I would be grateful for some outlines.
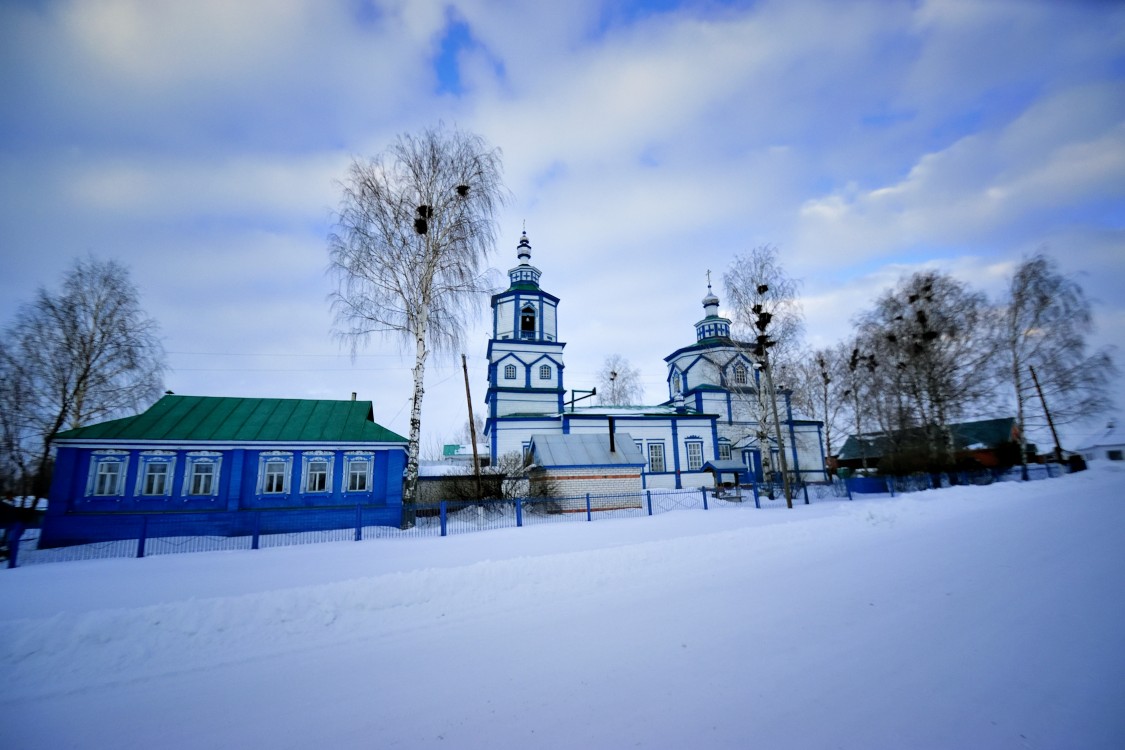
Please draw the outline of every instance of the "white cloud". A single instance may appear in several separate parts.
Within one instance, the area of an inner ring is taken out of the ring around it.
[[[184,3],[108,0],[0,7],[0,90],[10,105],[0,117],[0,135],[14,145],[0,153],[0,241],[6,261],[0,301],[6,311],[36,283],[52,281],[71,256],[93,250],[131,263],[171,342],[203,343],[211,330],[222,350],[331,352],[323,233],[349,156],[380,152],[397,134],[444,120],[483,134],[502,150],[514,200],[503,214],[496,265],[507,269],[525,219],[546,289],[559,295],[570,386],[587,387],[605,355],[619,351],[643,371],[651,400],[663,399],[664,355],[693,341],[708,268],[721,273],[733,254],[770,241],[779,246],[789,273],[804,279],[810,343],[830,343],[847,333],[849,319],[906,271],[928,264],[994,290],[1013,261],[1046,241],[1073,270],[1095,270],[1088,282],[1106,302],[1106,321],[1120,308],[1125,244],[1118,229],[1125,181],[1125,95],[1113,62],[1125,47],[1123,11],[1091,4],[926,2],[921,4],[764,2],[737,8],[690,1],[664,12],[625,11],[597,0],[530,4],[469,0],[454,4],[393,0],[360,19],[357,2]],[[407,369],[369,372],[347,366],[342,373],[177,373],[176,389],[291,395],[360,392],[388,404],[401,432],[409,386]],[[466,21],[480,46],[461,55],[462,96],[439,95],[432,62],[450,12]],[[427,382],[427,419],[451,434],[464,407],[458,368],[446,363]],[[484,329],[476,326],[468,350],[477,405],[483,398]],[[387,341],[368,351],[393,356],[399,348]]]

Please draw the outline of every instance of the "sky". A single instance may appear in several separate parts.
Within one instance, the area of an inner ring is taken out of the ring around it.
[[[1086,471],[1054,479],[823,501],[792,508],[720,507],[585,522],[583,513],[571,522],[529,525],[421,538],[384,538],[210,552],[153,554],[162,543],[184,550],[185,539],[148,539],[146,556],[23,565],[0,573],[0,746],[25,750],[68,748],[373,748],[789,748],[799,750],[1075,748],[1117,750],[1125,744],[1122,630],[1125,626],[1120,530],[1125,521],[1121,463],[1101,461]],[[466,509],[450,524],[461,533],[480,523],[476,509]],[[26,550],[19,559],[53,552]]]
[[[382,152],[399,135],[443,123],[478,133],[502,152],[508,195],[491,264],[501,284],[525,226],[544,288],[559,297],[568,389],[590,389],[606,356],[620,353],[640,370],[650,404],[667,398],[664,356],[693,341],[709,270],[717,281],[735,256],[767,243],[778,247],[786,271],[801,283],[808,346],[828,346],[848,337],[853,319],[902,276],[919,269],[940,269],[997,299],[1019,260],[1044,248],[1094,299],[1094,346],[1125,346],[1125,6],[1103,2],[865,2],[571,1],[566,3],[313,1],[8,0],[0,8],[0,321],[6,322],[39,285],[53,286],[75,258],[91,253],[128,265],[146,309],[160,324],[169,362],[167,388],[185,395],[371,399],[378,423],[407,434],[412,358],[396,340],[374,341],[354,358],[332,332],[326,245],[348,162]],[[423,418],[423,450],[454,438],[467,418],[461,362],[456,356],[429,364]],[[483,298],[465,342],[474,409],[484,411],[488,302]],[[1125,410],[1125,378],[1115,388]]]

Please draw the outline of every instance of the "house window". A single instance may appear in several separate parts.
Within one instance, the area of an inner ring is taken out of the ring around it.
[[[97,466],[97,476],[94,495],[116,495],[121,494],[120,490],[122,471],[122,463],[99,462]]]
[[[736,385],[745,385],[747,382],[747,368],[741,364],[737,364],[734,369],[734,381]]]
[[[660,473],[665,471],[664,448],[663,443],[653,442],[648,443],[649,463],[649,471],[652,473]]]
[[[349,457],[347,461],[347,492],[367,492],[370,484],[371,459],[367,457]]]
[[[214,464],[208,463],[197,463],[191,469],[189,482],[189,490],[188,494],[195,495],[209,495],[213,494],[215,474],[215,468]]]
[[[690,441],[686,443],[687,455],[687,469],[690,471],[697,471],[701,469],[703,464],[703,453],[701,441]]]
[[[1107,450],[1106,456],[1108,460],[1115,461],[1120,461],[1125,460],[1125,453],[1121,450]]]
[[[320,452],[307,454],[303,457],[304,463],[304,493],[325,493],[330,491],[331,461],[331,455]]]
[[[186,458],[186,465],[184,494],[192,496],[213,496],[218,494],[218,480],[221,462],[221,454],[216,452],[197,452],[188,454]]]
[[[673,394],[681,392],[681,378],[678,373],[673,376]]]
[[[169,469],[169,464],[165,462],[152,462],[145,465],[142,483],[142,495],[165,495],[168,487]]]
[[[217,453],[205,452],[207,453],[191,453],[187,454],[186,486],[184,494],[192,496],[213,496],[218,494],[218,480],[221,462],[221,454]]]
[[[718,444],[718,456],[719,460],[727,461],[731,460],[732,455],[730,442],[725,441],[720,441]]]
[[[512,380],[516,379],[516,368],[514,364],[507,364],[504,369],[504,378],[508,380]]]
[[[164,496],[170,494],[171,488],[175,454],[170,452],[161,451],[142,453],[140,457],[139,485],[137,489],[138,494],[145,496]]]
[[[551,368],[547,365],[541,365],[539,369],[539,378],[542,380],[551,380]]]
[[[271,453],[260,456],[261,494],[286,494],[289,490],[289,480],[292,455],[287,453]]]
[[[119,496],[124,494],[124,480],[128,462],[128,453],[124,451],[97,451],[91,455],[90,471],[87,487],[87,495],[102,496]]]

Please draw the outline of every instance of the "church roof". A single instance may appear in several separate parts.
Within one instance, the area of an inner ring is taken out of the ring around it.
[[[685,353],[696,351],[701,351],[711,349],[720,349],[724,348],[741,350],[747,352],[755,345],[750,343],[737,341],[728,337],[712,337],[678,349],[663,359],[668,362]]]
[[[408,442],[405,438],[374,422],[372,402],[364,401],[214,397],[166,395],[146,411],[138,415],[65,431],[58,435],[58,440],[130,440],[240,442]]]

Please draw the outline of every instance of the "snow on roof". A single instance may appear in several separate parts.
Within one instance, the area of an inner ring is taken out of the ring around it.
[[[531,449],[535,463],[545,468],[555,468],[565,466],[605,466],[609,465],[632,466],[644,466],[645,460],[635,445],[630,434],[622,432],[615,433],[615,450],[611,452],[608,432],[589,434],[543,434],[533,435],[531,439]]]
[[[1125,445],[1125,433],[1119,429],[1115,419],[1110,419],[1107,424],[1105,429],[1095,438],[1091,438],[1086,445],[1078,450],[1084,451],[1096,448],[1105,447],[1112,447]]]

